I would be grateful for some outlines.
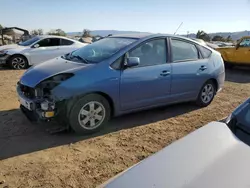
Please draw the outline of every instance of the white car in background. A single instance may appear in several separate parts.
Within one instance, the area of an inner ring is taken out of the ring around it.
[[[86,44],[65,37],[57,36],[41,35],[43,36],[37,36],[26,41],[18,44],[9,45],[5,45],[0,47],[0,64],[6,64],[14,69],[24,69],[32,65],[36,65],[43,62],[48,60],[68,53],[73,51],[86,45]]]

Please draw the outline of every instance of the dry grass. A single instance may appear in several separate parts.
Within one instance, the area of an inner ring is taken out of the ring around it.
[[[208,108],[198,109],[191,104],[180,104],[162,108],[133,114],[117,118],[111,121],[110,126],[105,130],[97,134],[89,136],[78,136],[71,134],[49,135],[45,130],[52,125],[44,124],[31,124],[21,113],[18,109],[18,104],[15,90],[15,86],[23,71],[0,70],[0,142],[0,182],[5,179],[5,183],[0,186],[18,187],[22,188],[31,187],[94,187],[99,184],[125,169],[187,134],[213,120],[220,120],[226,116],[239,104],[249,97],[250,89],[250,70],[236,69],[231,71],[227,72],[227,76],[225,86],[222,92],[217,95],[213,103]]]

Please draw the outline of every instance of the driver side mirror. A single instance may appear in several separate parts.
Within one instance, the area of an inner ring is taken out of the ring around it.
[[[32,47],[35,48],[39,48],[40,45],[38,44],[36,44]]]
[[[126,60],[125,66],[127,67],[131,67],[138,66],[140,63],[140,58],[138,57],[128,57]]]

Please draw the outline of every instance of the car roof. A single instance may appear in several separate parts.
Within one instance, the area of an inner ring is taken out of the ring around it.
[[[188,40],[192,42],[194,42],[198,44],[201,44],[197,41],[193,40],[189,38],[184,37],[179,35],[163,34],[147,34],[141,33],[143,34],[138,33],[140,34],[129,34],[113,35],[109,37],[118,38],[127,38],[142,39],[148,39],[158,37],[171,37],[183,39]]]
[[[67,37],[60,36],[54,35],[40,35],[37,37],[44,38],[52,38],[50,37],[59,38],[66,38],[67,40]]]
[[[82,43],[78,41],[73,39],[62,36],[52,35],[40,35],[35,37],[39,37],[40,39],[49,38],[57,38],[69,40],[75,42]]]

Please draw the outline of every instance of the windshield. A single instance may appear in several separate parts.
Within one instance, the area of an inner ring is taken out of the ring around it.
[[[63,58],[73,61],[81,62],[86,63],[97,63],[102,61],[110,57],[125,47],[136,41],[138,39],[126,38],[116,38],[110,37],[112,38],[105,38],[91,44],[85,46],[75,51],[74,51],[70,54],[65,55]]]
[[[33,38],[32,38],[24,42],[19,43],[18,45],[25,46],[29,46],[38,41],[39,40],[41,39],[39,37],[35,37]]]

